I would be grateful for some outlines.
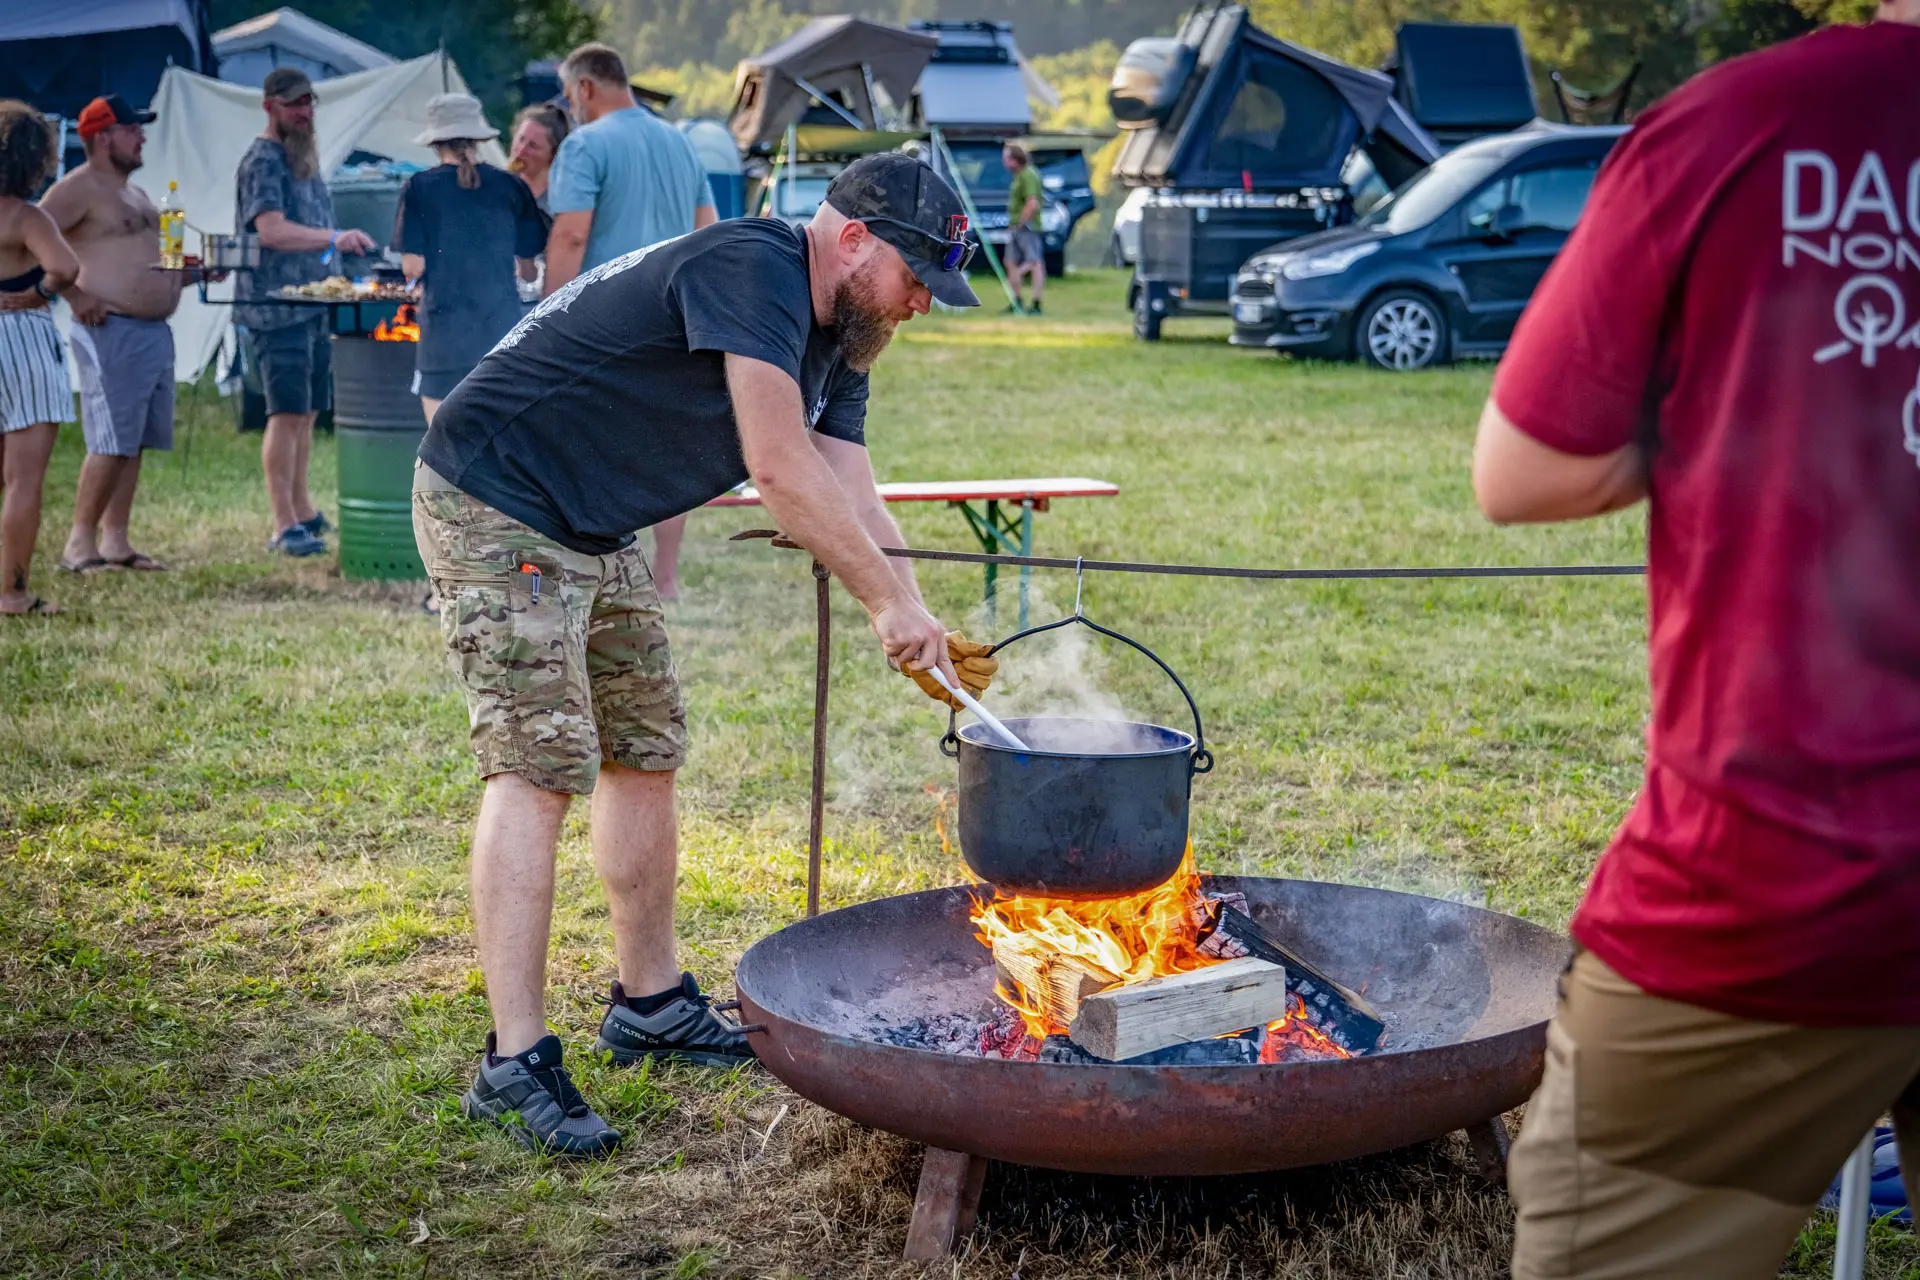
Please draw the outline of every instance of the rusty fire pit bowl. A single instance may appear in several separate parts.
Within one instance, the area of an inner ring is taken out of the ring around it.
[[[1546,1018],[1571,944],[1548,929],[1495,912],[1429,897],[1328,883],[1244,877],[1209,877],[1212,890],[1245,892],[1255,916],[1303,958],[1365,993],[1387,1024],[1382,1050],[1365,1058],[1268,1065],[1192,1066],[1067,1065],[964,1056],[892,1045],[872,1038],[877,1030],[936,1013],[992,1014],[996,1006],[989,953],[972,934],[970,889],[949,888],[877,900],[796,923],[752,946],[736,970],[744,1018],[767,1028],[751,1038],[764,1066],[801,1096],[845,1117],[937,1147],[1020,1164],[1081,1172],[1138,1175],[1232,1174],[1321,1164],[1410,1145],[1499,1115],[1525,1101],[1541,1075]]]

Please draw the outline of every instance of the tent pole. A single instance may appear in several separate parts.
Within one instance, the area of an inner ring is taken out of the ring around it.
[[[785,161],[783,175],[787,190],[785,199],[781,203],[781,207],[789,210],[794,208],[795,174],[797,147],[797,123],[790,123],[787,129],[784,145]]]
[[[803,77],[794,76],[795,84],[836,114],[850,126],[860,131],[866,128],[856,116],[849,112],[830,96],[813,85]]]
[[[938,126],[932,126],[929,131],[932,142],[945,161],[948,176],[978,234],[980,245],[1010,304],[1023,311],[995,250],[985,234],[985,228],[980,224],[979,215],[969,189],[961,175]]]

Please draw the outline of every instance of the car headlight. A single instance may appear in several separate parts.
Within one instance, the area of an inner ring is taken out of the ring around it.
[[[1045,233],[1051,234],[1065,231],[1068,221],[1068,213],[1064,206],[1054,204],[1042,209],[1040,216],[1040,228]]]
[[[1362,243],[1320,253],[1312,253],[1290,258],[1280,267],[1280,274],[1288,279],[1298,280],[1337,274],[1346,270],[1356,262],[1378,251],[1380,246],[1377,240]]]

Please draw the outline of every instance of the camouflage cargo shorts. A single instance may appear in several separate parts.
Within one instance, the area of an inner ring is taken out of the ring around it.
[[[452,664],[469,702],[472,746],[483,777],[509,771],[548,791],[590,794],[603,760],[642,770],[676,770],[686,755],[685,715],[657,594],[645,557],[636,544],[604,557],[575,552],[465,493],[423,465],[418,465],[412,500],[416,541],[441,604],[441,625]]]

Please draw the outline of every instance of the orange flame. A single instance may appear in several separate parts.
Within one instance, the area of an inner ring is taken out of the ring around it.
[[[414,306],[408,302],[398,308],[390,326],[388,321],[382,319],[371,336],[374,340],[416,342],[420,341],[420,329],[415,320]]]
[[[978,940],[991,949],[996,942],[1019,938],[1117,975],[1123,985],[1221,963],[1220,958],[1199,951],[1200,929],[1215,908],[1204,889],[1189,846],[1179,868],[1168,882],[1135,896],[1090,901],[995,895],[984,886],[977,892],[972,920]],[[1286,1061],[1288,1047],[1308,1058],[1353,1056],[1307,1022],[1304,1003],[1294,995],[1287,1017],[1268,1024],[1259,1057],[1265,1063]],[[995,993],[1020,1015],[1028,1033],[1037,1039],[1067,1031],[1043,1004],[1039,996],[1001,982]],[[945,796],[936,823],[945,846]]]
[[[1219,962],[1198,950],[1198,929],[1210,908],[1189,848],[1179,868],[1167,882],[1143,893],[1121,898],[1084,901],[1038,897],[976,897],[972,921],[978,929],[976,937],[991,950],[995,942],[1020,937],[1038,941],[1050,951],[1080,959],[1119,977],[1122,985],[1195,969]],[[1039,1037],[1067,1030],[1051,1019],[1030,996],[1005,989],[1004,983],[998,990],[1003,1000],[1020,1012],[1030,1032]]]

